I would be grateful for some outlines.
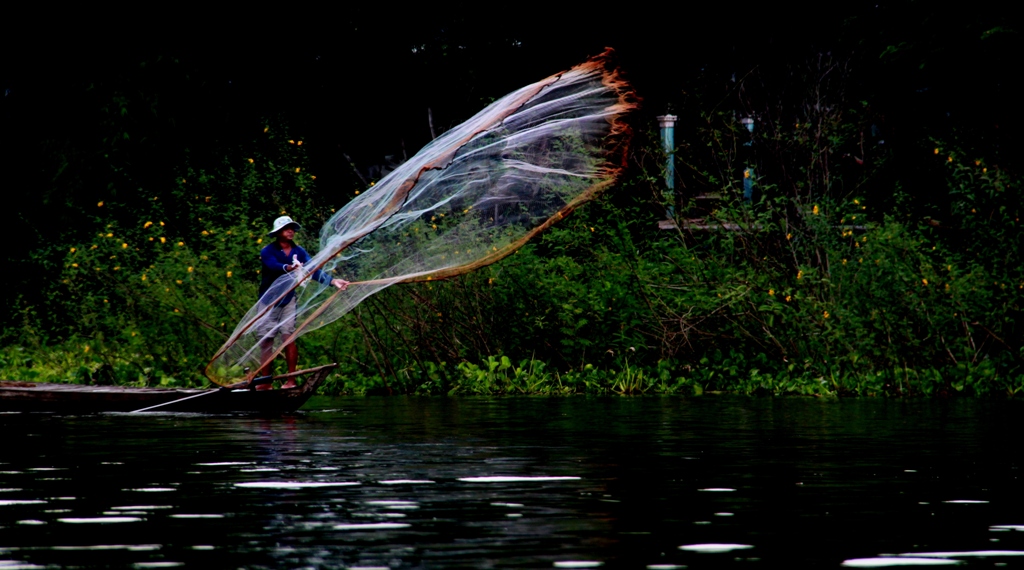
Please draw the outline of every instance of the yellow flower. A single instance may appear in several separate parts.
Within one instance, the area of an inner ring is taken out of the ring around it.
[[[847,259],[843,258],[845,259],[842,259],[842,265],[846,265],[847,263]]]
[[[176,283],[180,285],[184,283],[183,282],[182,280],[176,280]]]
[[[207,236],[209,235],[209,232],[207,230],[203,230],[200,235]]]
[[[785,298],[785,300],[787,303],[791,301],[791,296],[789,295],[788,294]]]
[[[812,210],[812,214],[815,215],[819,215],[819,209],[818,205],[814,205]]]
[[[248,160],[249,163],[254,163],[254,159],[250,158]]]
[[[982,171],[983,173],[987,173],[987,167],[985,168],[983,168]]]
[[[269,127],[265,127],[263,132],[266,133],[269,131]]]
[[[120,268],[119,266],[115,266],[113,269],[114,271],[118,271]]]
[[[799,270],[797,275],[797,279],[800,280],[801,278],[802,280],[803,272],[802,270]]]
[[[189,273],[192,273],[194,269],[192,266],[190,266],[187,268],[187,272]]]
[[[259,244],[263,242],[262,238],[258,238],[260,239],[257,239],[257,244]]]
[[[300,167],[296,167],[295,169],[295,173],[299,173],[301,169]]]
[[[122,247],[123,249],[127,249],[128,248],[128,244],[126,243],[122,243]]]
[[[71,267],[76,268],[78,267],[78,264],[77,263],[73,263],[72,262]]]
[[[934,154],[937,155],[939,154],[939,148],[936,147],[934,150]]]
[[[161,243],[166,243],[166,238],[162,236],[159,238]]]
[[[149,221],[147,221],[144,225],[144,229],[147,229],[153,225],[153,222]]]
[[[828,319],[830,316],[829,312],[826,309],[823,313],[823,317],[826,319]]]
[[[947,162],[953,162],[953,158],[954,157],[950,156],[947,158]]]
[[[356,192],[355,190],[355,195],[359,195],[360,193],[361,192],[357,190]]]
[[[104,203],[103,201],[99,201],[97,205],[97,207],[103,207]]]
[[[142,282],[147,280],[147,276],[148,275],[144,274],[141,277]]]
[[[791,232],[786,234],[786,239],[789,240],[791,240],[792,236]]]
[[[154,241],[154,238],[153,237],[149,237],[148,240],[150,241]]]
[[[592,227],[590,227],[590,230],[592,233],[596,230]]]
[[[94,244],[93,244],[90,249],[97,249],[98,246]]]
[[[769,289],[768,293],[770,297],[771,296],[774,296],[775,292],[774,289]]]
[[[89,352],[90,348],[88,345],[85,345],[84,348],[84,352],[87,353]]]
[[[859,199],[854,199],[853,202],[855,205],[859,205],[860,204]]]
[[[295,143],[299,146],[301,146],[303,142],[303,141],[300,140]]]
[[[184,242],[183,241],[179,241],[176,245],[180,247],[184,245]]]
[[[436,224],[432,224],[432,229],[436,230],[437,228]]]
[[[232,271],[228,271],[227,270],[226,275],[227,278],[231,278],[233,274],[233,272]]]
[[[316,176],[314,175],[312,175],[309,177],[313,180],[317,179],[316,178]]]
[[[922,284],[925,286],[929,285],[928,284],[928,280],[925,278],[922,279]]]
[[[160,221],[159,224],[162,228],[165,225],[164,222]]]
[[[109,233],[105,235],[109,238],[114,236],[113,235],[112,233]]]

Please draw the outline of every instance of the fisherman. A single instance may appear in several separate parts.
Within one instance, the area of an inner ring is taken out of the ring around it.
[[[296,232],[302,226],[287,216],[281,216],[274,221],[272,230],[267,234],[277,239],[261,250],[262,270],[258,295],[263,308],[275,298],[263,299],[264,295],[278,278],[285,274],[300,270],[310,259],[309,253],[293,241]],[[283,339],[287,339],[295,332],[297,303],[294,288],[281,298],[275,305],[258,323],[257,332],[260,338],[261,357],[264,362],[272,355],[276,336],[281,334]],[[312,272],[311,279],[325,285],[329,284],[341,290],[346,289],[350,282],[332,277],[317,269]],[[296,372],[298,357],[297,347],[292,341],[284,349],[288,372]],[[260,373],[265,377],[272,373],[272,363],[268,362]],[[289,378],[281,388],[295,388],[295,378]],[[270,383],[256,386],[258,390],[271,389]],[[278,296],[281,292],[275,291],[270,296]]]

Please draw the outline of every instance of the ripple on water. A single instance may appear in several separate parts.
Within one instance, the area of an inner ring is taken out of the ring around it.
[[[410,524],[406,523],[350,523],[348,524],[339,524],[332,527],[335,530],[355,531],[366,530],[387,530],[407,528],[411,526]]]
[[[947,500],[943,503],[954,504],[988,504],[990,501],[982,500]]]
[[[734,492],[737,490],[733,488],[702,488],[697,491],[704,492]]]
[[[388,485],[416,484],[432,484],[436,481],[426,480],[404,479],[397,479],[395,480],[383,480],[378,482],[379,484]]]
[[[753,548],[753,545],[726,543],[704,543],[702,544],[683,545],[678,547],[680,550],[705,553],[720,553]]]
[[[555,481],[580,480],[582,477],[574,476],[484,476],[480,477],[472,477],[458,478],[458,481],[474,483],[494,483],[517,482],[534,482]]]
[[[41,504],[44,504],[48,501],[42,500],[29,500],[0,500],[0,506],[15,505]]]
[[[43,569],[47,567],[16,560],[8,560],[0,559],[0,569],[5,570],[30,570]]]
[[[256,482],[251,482],[235,483],[234,487],[245,488],[282,489],[288,490],[293,489],[318,488],[352,486],[361,485],[357,482],[306,482],[284,481],[260,481]]]
[[[1010,530],[1017,531],[1024,531],[1024,525],[992,525],[989,530],[999,530],[1006,531]]]
[[[900,554],[897,556],[904,557],[941,558],[978,557],[995,557],[1018,556],[1024,556],[1024,551],[1002,550],[981,550],[977,551],[959,551],[937,552],[912,553]]]
[[[668,564],[653,564],[645,566],[647,570],[678,570],[686,568],[686,565]]]
[[[371,501],[366,501],[365,504],[370,505],[382,506],[397,510],[409,510],[418,509],[419,505],[415,502],[411,501],[395,500],[375,500]]]
[[[602,566],[604,562],[598,561],[571,560],[567,561],[557,561],[553,564],[555,568],[594,568]]]
[[[133,564],[133,568],[164,568],[184,566],[183,562],[170,561],[158,561],[154,562],[141,562]]]
[[[60,522],[74,524],[99,524],[122,523],[140,522],[144,520],[144,518],[128,516],[110,516],[108,517],[63,518],[56,519]]]
[[[131,488],[123,489],[123,491],[140,492],[172,492],[178,490],[172,487],[148,487],[144,488]]]
[[[53,550],[68,551],[97,551],[124,550],[133,552],[152,551],[161,549],[163,545],[157,544],[127,545],[114,545],[96,545],[56,546],[52,547]]]
[[[220,519],[226,516],[223,514],[198,514],[180,513],[170,515],[170,518],[187,519]]]
[[[962,561],[936,558],[894,557],[876,557],[874,558],[859,558],[846,560],[840,565],[844,567],[873,568],[904,566],[923,566],[946,565],[953,565],[960,564]]]
[[[256,462],[207,462],[203,463],[198,463],[194,465],[201,466],[213,466],[217,467],[222,466],[233,466],[250,465],[254,465]]]

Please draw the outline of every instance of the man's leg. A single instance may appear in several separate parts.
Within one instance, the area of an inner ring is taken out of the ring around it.
[[[284,352],[289,373],[296,371],[297,367],[298,354],[297,345],[293,342],[285,347]],[[291,388],[296,386],[295,378],[288,378],[281,388]]]
[[[264,339],[260,341],[261,355],[261,360],[266,361],[273,352],[274,338]],[[259,376],[266,376],[272,374],[272,361],[266,364],[259,372]],[[270,383],[257,385],[256,390],[267,390],[272,388]]]

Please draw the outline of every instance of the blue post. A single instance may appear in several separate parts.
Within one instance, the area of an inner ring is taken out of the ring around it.
[[[674,195],[675,179],[674,156],[675,149],[674,136],[674,125],[678,117],[674,115],[669,114],[656,117],[659,122],[662,146],[666,155],[665,178],[668,199],[670,204],[667,210],[668,219],[674,218],[674,208],[675,200]]]
[[[751,203],[753,195],[754,175],[755,170],[753,166],[747,166],[743,172],[743,199],[745,203]],[[744,142],[742,146],[750,149],[743,153],[746,155],[746,162],[752,162],[753,147],[753,135],[755,126],[754,119],[750,117],[744,117],[739,121],[747,130],[751,137],[750,141]]]

